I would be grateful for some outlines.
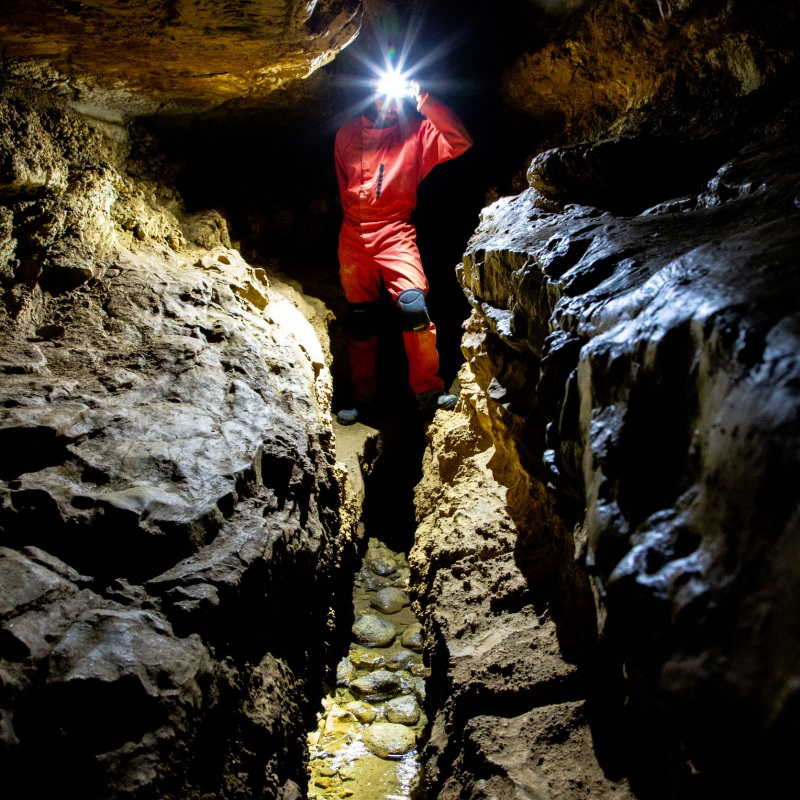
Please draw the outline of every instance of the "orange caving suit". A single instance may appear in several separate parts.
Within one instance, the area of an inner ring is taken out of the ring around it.
[[[427,93],[419,100],[418,109],[426,118],[411,120],[401,115],[396,125],[379,129],[364,115],[346,122],[336,134],[335,159],[344,217],[339,243],[340,277],[351,311],[374,313],[371,304],[378,300],[381,278],[395,303],[402,293],[412,289],[422,290],[409,295],[421,299],[425,322],[427,315],[423,299],[429,289],[416,243],[416,231],[409,218],[416,205],[418,185],[436,165],[462,155],[472,144],[472,139],[456,115]],[[409,364],[409,380],[415,394],[444,387],[438,375],[439,364],[435,326],[428,320],[426,328],[404,329],[404,341]],[[367,325],[360,336],[351,336],[348,343],[352,387],[355,395],[371,395],[376,389],[377,337],[372,325]]]

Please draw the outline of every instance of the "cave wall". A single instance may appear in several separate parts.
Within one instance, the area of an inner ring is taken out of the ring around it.
[[[787,80],[785,69],[797,57],[797,3],[780,1],[765,14],[763,5],[752,0],[729,0],[725,3],[708,0],[599,0],[578,4],[579,8],[565,16],[554,16],[542,46],[526,50],[504,74],[502,91],[509,104],[533,120],[540,130],[540,141],[547,146],[572,144],[609,135],[642,132],[698,138],[731,127],[730,106],[766,86]]]
[[[552,28],[550,42],[520,58],[505,76],[506,99],[540,122],[523,192],[486,207],[456,273],[473,310],[462,340],[461,402],[452,417],[440,414],[429,430],[423,480],[417,487],[418,538],[411,557],[415,607],[423,620],[431,665],[432,736],[424,754],[431,796],[529,797],[717,797],[779,794],[791,775],[798,728],[797,687],[798,397],[798,218],[800,177],[794,10],[759,16],[749,4],[590,3]]]
[[[100,130],[60,103],[31,94],[5,92],[0,99],[1,158],[0,455],[0,734],[4,797],[37,797],[70,789],[89,797],[294,797],[305,782],[305,727],[335,621],[329,614],[334,586],[353,548],[362,490],[337,461],[330,416],[331,385],[325,307],[247,263],[232,247],[224,220],[215,211],[187,215],[168,178],[173,171],[146,133],[121,128]]]

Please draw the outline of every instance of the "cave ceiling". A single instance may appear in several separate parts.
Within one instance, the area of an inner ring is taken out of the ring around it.
[[[232,101],[254,106],[267,102],[271,93],[293,80],[304,78],[329,61],[358,34],[363,14],[361,0],[128,0],[5,0],[0,18],[0,44],[6,81],[25,81],[68,97],[77,109],[112,121],[152,114],[173,115],[202,112]]]

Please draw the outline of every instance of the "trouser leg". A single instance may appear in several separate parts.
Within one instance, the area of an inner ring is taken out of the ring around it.
[[[424,331],[404,331],[404,340],[409,366],[409,380],[412,390],[416,394],[435,389],[444,389],[444,383],[438,375],[439,367],[439,358],[436,343],[436,329],[432,321]]]
[[[380,280],[378,266],[367,251],[362,234],[356,227],[345,223],[341,230],[339,244],[340,276],[349,306],[347,324],[347,346],[350,365],[351,388],[354,395],[370,395],[376,392],[376,367],[378,344],[376,302],[379,296]]]
[[[434,389],[443,389],[444,383],[438,376],[439,359],[436,343],[436,328],[430,320],[425,302],[428,286],[416,244],[416,231],[411,223],[395,223],[386,227],[380,255],[375,257],[379,260],[384,282],[389,292],[401,310],[404,330],[404,342],[409,365],[409,380],[412,390],[417,394]]]
[[[350,317],[347,343],[350,366],[350,374],[352,390],[355,396],[373,395],[377,390],[376,368],[378,347],[377,326],[377,302],[351,303],[349,311]]]

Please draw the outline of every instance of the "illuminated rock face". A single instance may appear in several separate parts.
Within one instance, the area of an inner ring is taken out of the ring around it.
[[[511,104],[537,121],[544,137],[554,144],[574,143],[604,135],[643,131],[685,135],[690,131],[701,133],[728,124],[731,103],[774,81],[797,54],[797,10],[786,3],[772,15],[763,14],[750,0],[732,0],[726,3],[710,3],[703,0],[604,0],[587,4],[565,19],[547,38],[546,44],[519,57],[504,77],[504,92]]]
[[[360,498],[348,495],[336,464],[330,413],[331,384],[325,345],[325,309],[246,263],[230,243],[224,221],[215,211],[187,218],[178,195],[163,182],[168,170],[143,141],[136,142],[139,160],[126,158],[128,148],[96,133],[73,112],[19,95],[0,99],[2,150],[0,202],[0,279],[4,288],[0,321],[0,643],[2,769],[8,797],[42,796],[68,788],[91,797],[273,796],[303,780],[305,684],[317,685],[334,571],[358,519]]]
[[[437,711],[425,767],[439,796],[509,797],[519,788],[565,779],[559,763],[579,774],[591,752],[582,698],[594,697],[593,744],[610,768],[667,785],[675,796],[777,793],[793,773],[794,755],[784,744],[797,737],[798,633],[798,430],[800,251],[800,110],[795,102],[751,131],[753,143],[695,175],[697,188],[674,198],[686,167],[676,150],[670,173],[648,163],[672,146],[654,138],[610,140],[541,152],[531,163],[528,191],[486,208],[457,273],[473,309],[463,340],[462,398],[454,416],[439,415],[431,430],[423,482],[417,487],[418,539],[411,556],[413,589],[435,671],[428,687]],[[597,620],[586,623],[586,575],[591,577]],[[617,719],[632,727],[604,731],[597,721]],[[609,796],[601,783],[586,796]],[[686,158],[699,154],[687,143]]]
[[[0,28],[0,40],[9,77],[18,76],[47,89],[62,93],[81,109],[107,118],[205,111],[231,100],[257,106],[274,90],[305,76],[329,61],[358,34],[362,15],[361,0],[232,0],[223,3],[212,0],[165,2],[161,0],[96,0],[79,3],[42,0],[10,0],[4,4]]]

